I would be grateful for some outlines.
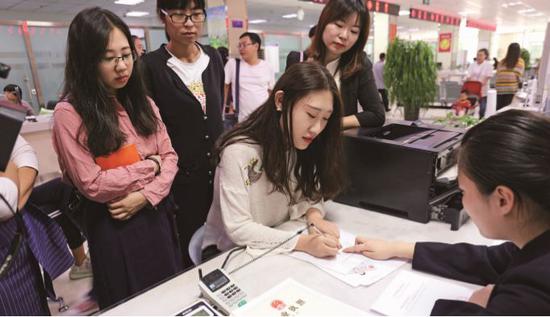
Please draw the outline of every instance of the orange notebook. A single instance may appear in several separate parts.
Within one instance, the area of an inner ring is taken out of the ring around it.
[[[102,170],[106,170],[129,165],[140,161],[141,159],[136,147],[135,144],[128,144],[123,146],[118,150],[108,155],[97,157],[95,158],[95,162],[100,166]]]

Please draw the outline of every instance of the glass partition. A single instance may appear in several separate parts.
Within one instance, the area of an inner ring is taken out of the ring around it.
[[[35,56],[37,68],[43,99],[45,103],[57,101],[62,91],[63,85],[65,64],[66,44],[68,32],[68,28],[64,27],[59,28],[55,27],[29,27],[29,32],[31,41],[31,45]]]
[[[0,62],[7,64],[12,67],[8,79],[0,79],[0,94],[3,93],[3,88],[8,84],[15,84],[21,87],[22,91],[22,99],[30,103],[36,111],[39,108],[35,90],[29,61],[25,47],[22,28],[16,25],[0,25]]]

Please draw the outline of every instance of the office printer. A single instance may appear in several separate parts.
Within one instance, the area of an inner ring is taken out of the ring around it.
[[[368,129],[364,128],[349,130],[344,133],[344,146],[348,185],[345,191],[334,200],[349,205],[387,213],[426,224],[431,218],[451,223],[451,229],[456,231],[467,218],[467,214],[463,211],[460,192],[457,185],[456,177],[438,179],[445,171],[456,164],[456,155],[463,133],[460,129],[446,128],[441,126],[421,125],[405,121],[389,123],[381,128]]]

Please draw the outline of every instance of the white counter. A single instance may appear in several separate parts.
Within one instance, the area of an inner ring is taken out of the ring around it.
[[[287,278],[291,278],[315,290],[356,307],[370,314],[369,308],[382,291],[389,283],[399,270],[411,270],[410,263],[403,266],[397,271],[377,283],[368,287],[352,287],[320,270],[312,265],[284,255],[270,255],[258,260],[232,275],[251,300]],[[490,240],[485,239],[480,235],[476,226],[470,221],[462,226],[459,231],[450,231],[450,224],[435,222],[423,224],[379,213],[330,202],[326,206],[328,218],[335,221],[346,231],[375,238],[416,241],[467,242],[481,244],[490,244]],[[200,294],[198,286],[198,269],[194,268],[151,289],[111,309],[101,312],[107,315],[168,315],[176,313],[197,299]],[[207,273],[220,266],[225,258],[224,254],[201,265],[203,272]],[[228,265],[228,271],[249,259],[248,255],[237,255]],[[292,223],[286,227],[301,228],[304,224]],[[473,288],[477,286],[455,281],[453,282]]]

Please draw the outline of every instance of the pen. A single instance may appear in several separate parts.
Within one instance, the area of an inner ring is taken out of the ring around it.
[[[325,234],[318,229],[314,224],[315,223],[311,223],[310,226],[319,234],[323,236],[325,236]],[[341,246],[339,239],[338,242],[338,248],[340,249],[342,248],[342,244]]]

